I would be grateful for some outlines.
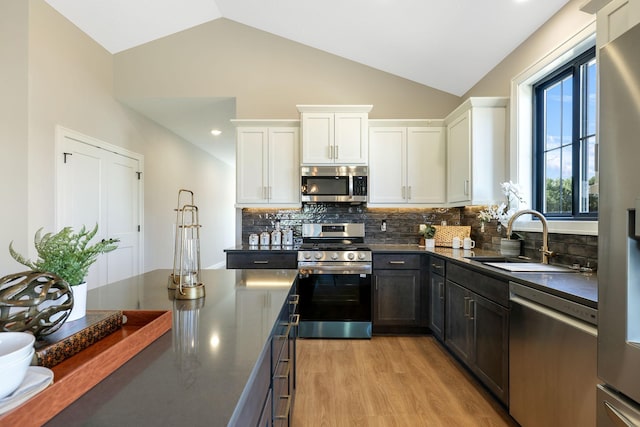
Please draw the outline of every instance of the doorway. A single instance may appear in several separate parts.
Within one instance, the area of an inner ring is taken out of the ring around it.
[[[77,231],[83,226],[91,229],[98,223],[98,232],[94,239],[119,239],[118,248],[112,252],[99,256],[97,262],[91,266],[87,279],[88,289],[94,288],[139,274],[142,270],[143,254],[142,214],[143,210],[143,156],[113,145],[59,126],[56,132],[56,231],[70,225]]]

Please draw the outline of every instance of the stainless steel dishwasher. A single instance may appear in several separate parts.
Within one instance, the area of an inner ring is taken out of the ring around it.
[[[597,346],[597,310],[514,282],[510,282],[510,333],[509,344],[510,414],[522,427],[547,426],[596,426]]]

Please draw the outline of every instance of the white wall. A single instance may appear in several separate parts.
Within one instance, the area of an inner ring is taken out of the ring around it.
[[[0,23],[3,41],[0,45],[0,54],[6,55],[15,68],[14,83],[20,83],[19,75],[28,76],[22,89],[13,89],[13,97],[0,99],[0,111],[10,111],[24,106],[23,123],[17,119],[12,129],[0,129],[3,139],[12,136],[9,163],[19,171],[14,178],[3,171],[4,185],[15,184],[16,189],[10,192],[11,217],[0,224],[0,274],[5,275],[25,268],[12,261],[4,247],[8,246],[9,240],[15,240],[16,248],[33,256],[32,237],[39,227],[53,231],[55,200],[55,163],[54,152],[55,126],[59,125],[144,155],[146,172],[144,181],[145,203],[145,270],[171,267],[173,244],[170,234],[178,188],[187,187],[196,191],[197,202],[201,202],[201,222],[206,225],[233,221],[235,211],[227,187],[219,189],[214,182],[233,182],[234,174],[230,167],[124,106],[113,97],[113,56],[106,51],[41,0],[28,0],[28,11],[23,0],[2,1]],[[234,244],[233,226],[208,228],[202,251],[203,266],[224,261],[222,247]],[[6,48],[4,20],[21,24],[12,33],[19,33],[19,28],[29,29],[22,46]],[[20,65],[20,55],[28,59]],[[184,168],[184,164],[195,165],[192,169]],[[27,226],[20,230],[20,221]]]

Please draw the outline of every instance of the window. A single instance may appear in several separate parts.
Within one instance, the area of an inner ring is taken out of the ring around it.
[[[598,163],[596,137],[596,93],[597,67],[594,47],[579,56],[559,67],[533,85],[533,208],[554,219],[597,219],[598,205]]]

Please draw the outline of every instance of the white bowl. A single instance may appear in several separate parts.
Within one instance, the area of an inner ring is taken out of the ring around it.
[[[32,348],[30,352],[23,358],[7,363],[0,365],[0,378],[3,378],[0,382],[0,400],[14,392],[22,383],[32,359],[35,349]]]
[[[34,347],[35,338],[32,334],[24,332],[0,332],[0,370],[5,363],[9,363],[13,361],[23,359]]]

